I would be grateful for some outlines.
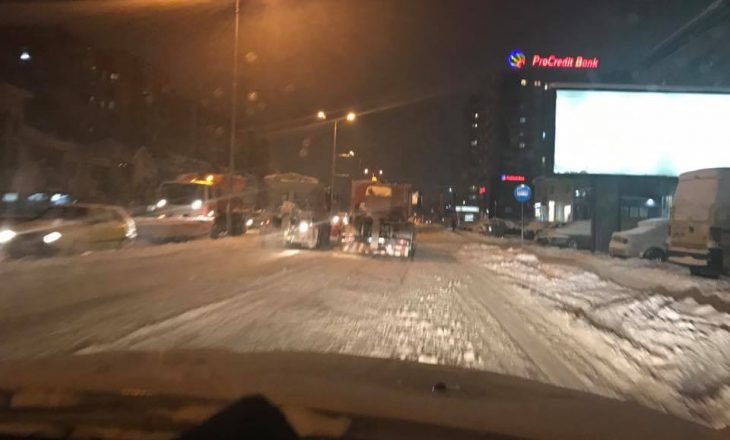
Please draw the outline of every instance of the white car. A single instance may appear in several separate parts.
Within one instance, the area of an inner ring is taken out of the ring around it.
[[[561,226],[540,231],[541,233],[537,235],[536,239],[537,243],[564,248],[581,249],[591,249],[591,220],[579,220]]]
[[[669,219],[663,218],[656,218],[640,221],[637,227],[632,229],[613,233],[611,241],[609,245],[609,254],[614,257],[633,258],[644,258],[654,260],[665,260],[667,255],[666,241],[669,233]]]

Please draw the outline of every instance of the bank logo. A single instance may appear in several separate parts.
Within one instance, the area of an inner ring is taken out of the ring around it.
[[[510,52],[507,58],[508,64],[512,69],[520,69],[524,67],[526,63],[526,55],[522,51],[516,50],[512,50],[514,51]]]

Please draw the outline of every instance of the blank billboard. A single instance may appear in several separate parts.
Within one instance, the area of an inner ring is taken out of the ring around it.
[[[569,173],[675,176],[699,168],[730,167],[730,94],[561,89],[557,90],[556,109],[554,173]]]

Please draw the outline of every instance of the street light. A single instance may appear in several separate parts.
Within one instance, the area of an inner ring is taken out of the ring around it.
[[[341,118],[333,118],[333,134],[332,151],[331,174],[330,197],[330,205],[331,211],[334,207],[334,189],[336,170],[337,144],[337,135],[338,123]],[[355,112],[349,111],[344,118],[346,121],[351,123],[355,121],[357,117]],[[321,109],[317,114],[317,118],[321,120],[326,120],[328,115]],[[354,155],[354,150],[350,152]]]
[[[381,168],[379,171],[379,175],[383,176],[381,175],[383,175],[383,171]]]
[[[239,41],[240,15],[240,0],[235,1],[234,18],[235,22],[234,27],[233,44],[234,48],[233,58],[232,81],[230,117],[229,159],[229,167],[228,171],[229,179],[229,191],[233,193],[233,177],[235,165],[235,157],[237,106],[238,80],[238,63]],[[230,196],[227,200],[226,211],[226,217],[227,235],[231,236],[233,227],[231,199]]]
[[[369,174],[369,170],[370,169],[366,168],[363,170],[363,174],[365,175]]]

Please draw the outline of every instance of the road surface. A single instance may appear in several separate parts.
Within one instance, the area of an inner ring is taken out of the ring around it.
[[[172,348],[218,348],[239,351],[295,350],[343,353],[476,368],[523,377],[616,398],[632,400],[715,427],[728,425],[730,414],[730,318],[708,305],[646,289],[622,286],[575,265],[507,247],[484,243],[474,235],[437,229],[420,233],[417,257],[413,262],[324,251],[265,248],[254,234],[241,238],[144,247],[73,257],[4,263],[0,267],[0,359],[12,359],[125,350],[158,350]],[[716,289],[724,290],[726,281],[717,281]]]

